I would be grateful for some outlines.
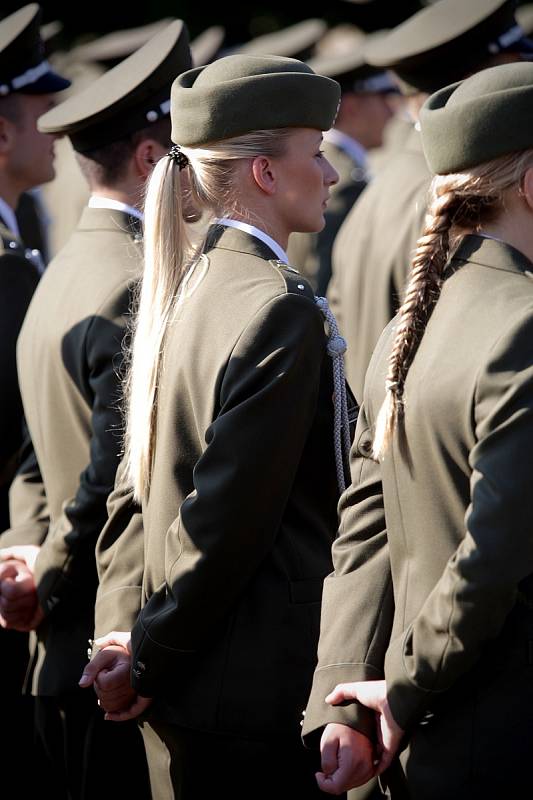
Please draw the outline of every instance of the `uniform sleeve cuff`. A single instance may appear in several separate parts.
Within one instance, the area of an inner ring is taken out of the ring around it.
[[[421,688],[407,676],[404,654],[404,643],[407,634],[404,633],[393,641],[389,647],[385,659],[385,676],[387,684],[387,694],[390,708],[395,721],[406,732],[412,729],[424,715],[435,692]]]
[[[95,610],[95,640],[113,631],[131,631],[136,621],[141,608],[141,586],[127,586],[125,587],[118,587],[108,592],[102,593],[98,592]]]
[[[328,723],[337,723],[346,725],[366,735],[369,739],[374,740],[376,735],[375,715],[373,711],[355,702],[348,705],[331,706],[325,702],[325,697],[334,689],[337,684],[357,681],[374,680],[382,678],[378,670],[368,664],[341,664],[321,667],[315,671],[312,688],[304,719],[302,730],[302,737],[305,745],[310,748],[317,748],[324,728]]]
[[[195,668],[197,656],[196,651],[180,650],[165,646],[150,638],[141,618],[139,618],[131,630],[131,650],[132,654],[131,685],[139,695],[147,697],[156,697],[168,688],[168,677],[179,673],[183,675]]]
[[[8,529],[0,535],[0,548],[21,545],[32,545],[41,546],[46,537],[48,529],[48,525],[30,524],[25,524]]]

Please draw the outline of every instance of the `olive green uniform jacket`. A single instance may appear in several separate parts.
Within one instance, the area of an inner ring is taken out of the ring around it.
[[[367,184],[367,176],[365,168],[357,162],[344,150],[331,142],[323,141],[322,148],[325,157],[339,174],[339,182],[331,187],[331,193],[325,214],[325,226],[320,233],[294,233],[290,236],[288,254],[290,262],[297,265],[299,270],[309,281],[313,288],[319,296],[325,296],[331,275],[332,250],[334,241],[339,229],[361,193]]]
[[[533,572],[533,495],[531,488],[533,440],[533,266],[521,253],[497,240],[466,236],[452,259],[443,288],[406,379],[404,436],[396,435],[380,466],[370,455],[376,418],[384,396],[384,384],[394,327],[391,323],[380,340],[370,365],[352,453],[352,486],[341,499],[341,528],[333,551],[335,572],[325,581],[319,661],[305,719],[304,734],[309,744],[328,721],[342,722],[372,735],[374,721],[371,712],[356,704],[330,709],[323,698],[339,682],[386,678],[390,705],[395,720],[406,731],[408,746],[402,758],[412,799],[519,797],[529,794],[529,777],[523,763],[531,751],[533,723],[532,595],[527,579]]]
[[[278,733],[299,737],[301,712],[307,698],[316,661],[322,582],[331,569],[331,545],[337,526],[337,488],[333,443],[332,364],[326,352],[324,321],[308,284],[296,273],[277,263],[267,245],[242,231],[213,225],[203,259],[190,284],[198,284],[179,307],[166,337],[159,388],[155,454],[149,495],[141,510],[131,502],[131,494],[118,488],[109,501],[109,521],[97,545],[101,577],[96,610],[97,636],[114,629],[129,630],[132,624],[133,685],[141,695],[156,697],[152,716],[195,730],[228,732],[262,740]]]
[[[26,461],[13,484],[11,494],[13,513],[12,528],[0,538],[0,544],[42,544],[35,570],[39,601],[47,616],[37,632],[33,692],[44,695],[56,695],[76,688],[86,660],[87,641],[93,634],[97,577],[94,548],[106,517],[106,500],[113,487],[121,447],[120,386],[121,350],[130,303],[130,287],[140,271],[141,244],[130,217],[120,211],[86,208],[72,237],[46,270],[31,304],[19,339],[17,359],[24,409],[35,455]]]
[[[27,258],[24,244],[0,221],[0,373],[2,380],[0,415],[0,531],[9,526],[9,507],[8,494],[9,486],[18,466],[24,431],[22,405],[18,383],[16,363],[16,343],[27,309],[39,280],[39,274],[33,263]]]
[[[398,310],[410,268],[413,249],[420,234],[427,204],[427,192],[431,178],[422,150],[420,135],[414,128],[403,149],[394,155],[379,174],[369,184],[344,222],[335,241],[332,260],[333,272],[327,296],[342,333],[347,340],[346,371],[348,382],[361,403],[365,374],[374,348],[382,331]]]

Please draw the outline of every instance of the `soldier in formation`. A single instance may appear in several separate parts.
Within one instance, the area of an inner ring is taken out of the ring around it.
[[[394,800],[523,796],[528,790],[523,764],[531,750],[530,657],[533,557],[529,540],[528,459],[533,437],[530,354],[533,185],[531,117],[533,47],[516,21],[512,0],[438,0],[386,34],[352,37],[348,50],[316,53],[327,24],[313,19],[250,42],[210,64],[224,31],[211,28],[194,60],[182,20],[162,20],[149,30],[127,31],[128,48],[87,85],[53,97],[69,85],[43,59],[39,6],[30,5],[0,21],[0,291],[4,387],[0,618],[3,660],[10,668],[28,659],[9,637],[31,635],[31,660],[25,690],[35,693],[35,725],[46,761],[29,744],[31,721],[11,704],[9,758],[18,770],[26,754],[49,792],[60,799],[127,795],[136,798],[276,797],[381,796],[375,778]],[[16,211],[22,193],[53,178],[54,141],[69,147],[90,194],[77,226],[40,278],[45,261],[22,242]],[[391,156],[368,160],[382,142],[391,97],[400,106],[391,71],[411,120],[409,136]],[[353,440],[357,408],[343,374],[345,335],[350,380],[362,406]],[[3,686],[12,704],[19,688],[8,678]],[[340,323],[322,297],[333,270],[328,292]]]

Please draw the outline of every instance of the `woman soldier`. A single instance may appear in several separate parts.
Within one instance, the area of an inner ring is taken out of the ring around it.
[[[533,751],[533,491],[533,64],[521,63],[491,68],[430,96],[420,119],[424,148],[434,177],[424,236],[419,240],[403,308],[381,337],[369,368],[352,457],[353,484],[341,501],[341,534],[334,547],[335,572],[325,583],[318,667],[303,729],[308,742],[322,732],[322,770],[319,785],[332,795],[383,771],[402,745],[404,776],[394,763],[409,798],[454,800],[529,796],[531,780],[528,767]],[[390,775],[392,797],[403,796]]]
[[[97,643],[105,649],[96,656],[82,682],[86,686],[101,669],[96,688],[110,719],[134,717],[154,699],[143,729],[155,797],[201,798],[226,788],[232,798],[271,796],[280,788],[306,798],[319,793],[300,740],[300,721],[316,661],[322,581],[331,568],[331,545],[336,529],[336,506],[344,475],[340,437],[349,440],[341,375],[334,368],[343,345],[325,306],[318,306],[309,287],[287,263],[285,252],[290,232],[321,230],[329,191],[338,176],[321,153],[321,131],[331,127],[339,101],[339,84],[288,58],[235,55],[183,74],[174,82],[171,101],[172,139],[178,144],[155,168],[146,199],[145,266],[128,388],[125,469],[135,502],[141,507],[145,538],[140,578],[125,577],[137,511],[127,491],[118,491],[110,503],[110,519],[99,546],[103,574],[97,613],[98,631],[129,630],[125,609],[132,585],[142,585],[142,608],[129,637],[112,634]],[[200,249],[189,247],[180,196],[185,177],[194,207],[215,218]],[[131,659],[134,692],[116,677]]]

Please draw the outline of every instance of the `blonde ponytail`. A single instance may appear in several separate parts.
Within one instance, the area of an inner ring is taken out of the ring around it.
[[[125,440],[126,475],[137,501],[141,503],[149,491],[156,440],[158,389],[165,334],[178,302],[186,296],[187,274],[191,272],[203,248],[203,241],[195,241],[184,219],[185,208],[191,207],[204,214],[204,222],[215,214],[239,213],[242,217],[248,211],[239,204],[239,188],[234,165],[236,161],[261,155],[281,156],[292,132],[289,128],[269,131],[258,131],[213,144],[206,148],[180,148],[190,164],[182,174],[176,161],[168,156],[161,159],[155,167],[148,183],[145,202],[144,239],[145,263],[135,324],[125,388],[126,413]],[[187,175],[187,188],[183,179]]]
[[[132,346],[131,367],[128,377],[127,390],[128,405],[125,444],[129,479],[139,501],[148,489],[155,436],[158,380],[164,335],[185,270],[190,244],[183,219],[180,169],[170,157],[164,157],[157,164],[148,183],[145,204],[145,264],[139,300],[136,328]]]

